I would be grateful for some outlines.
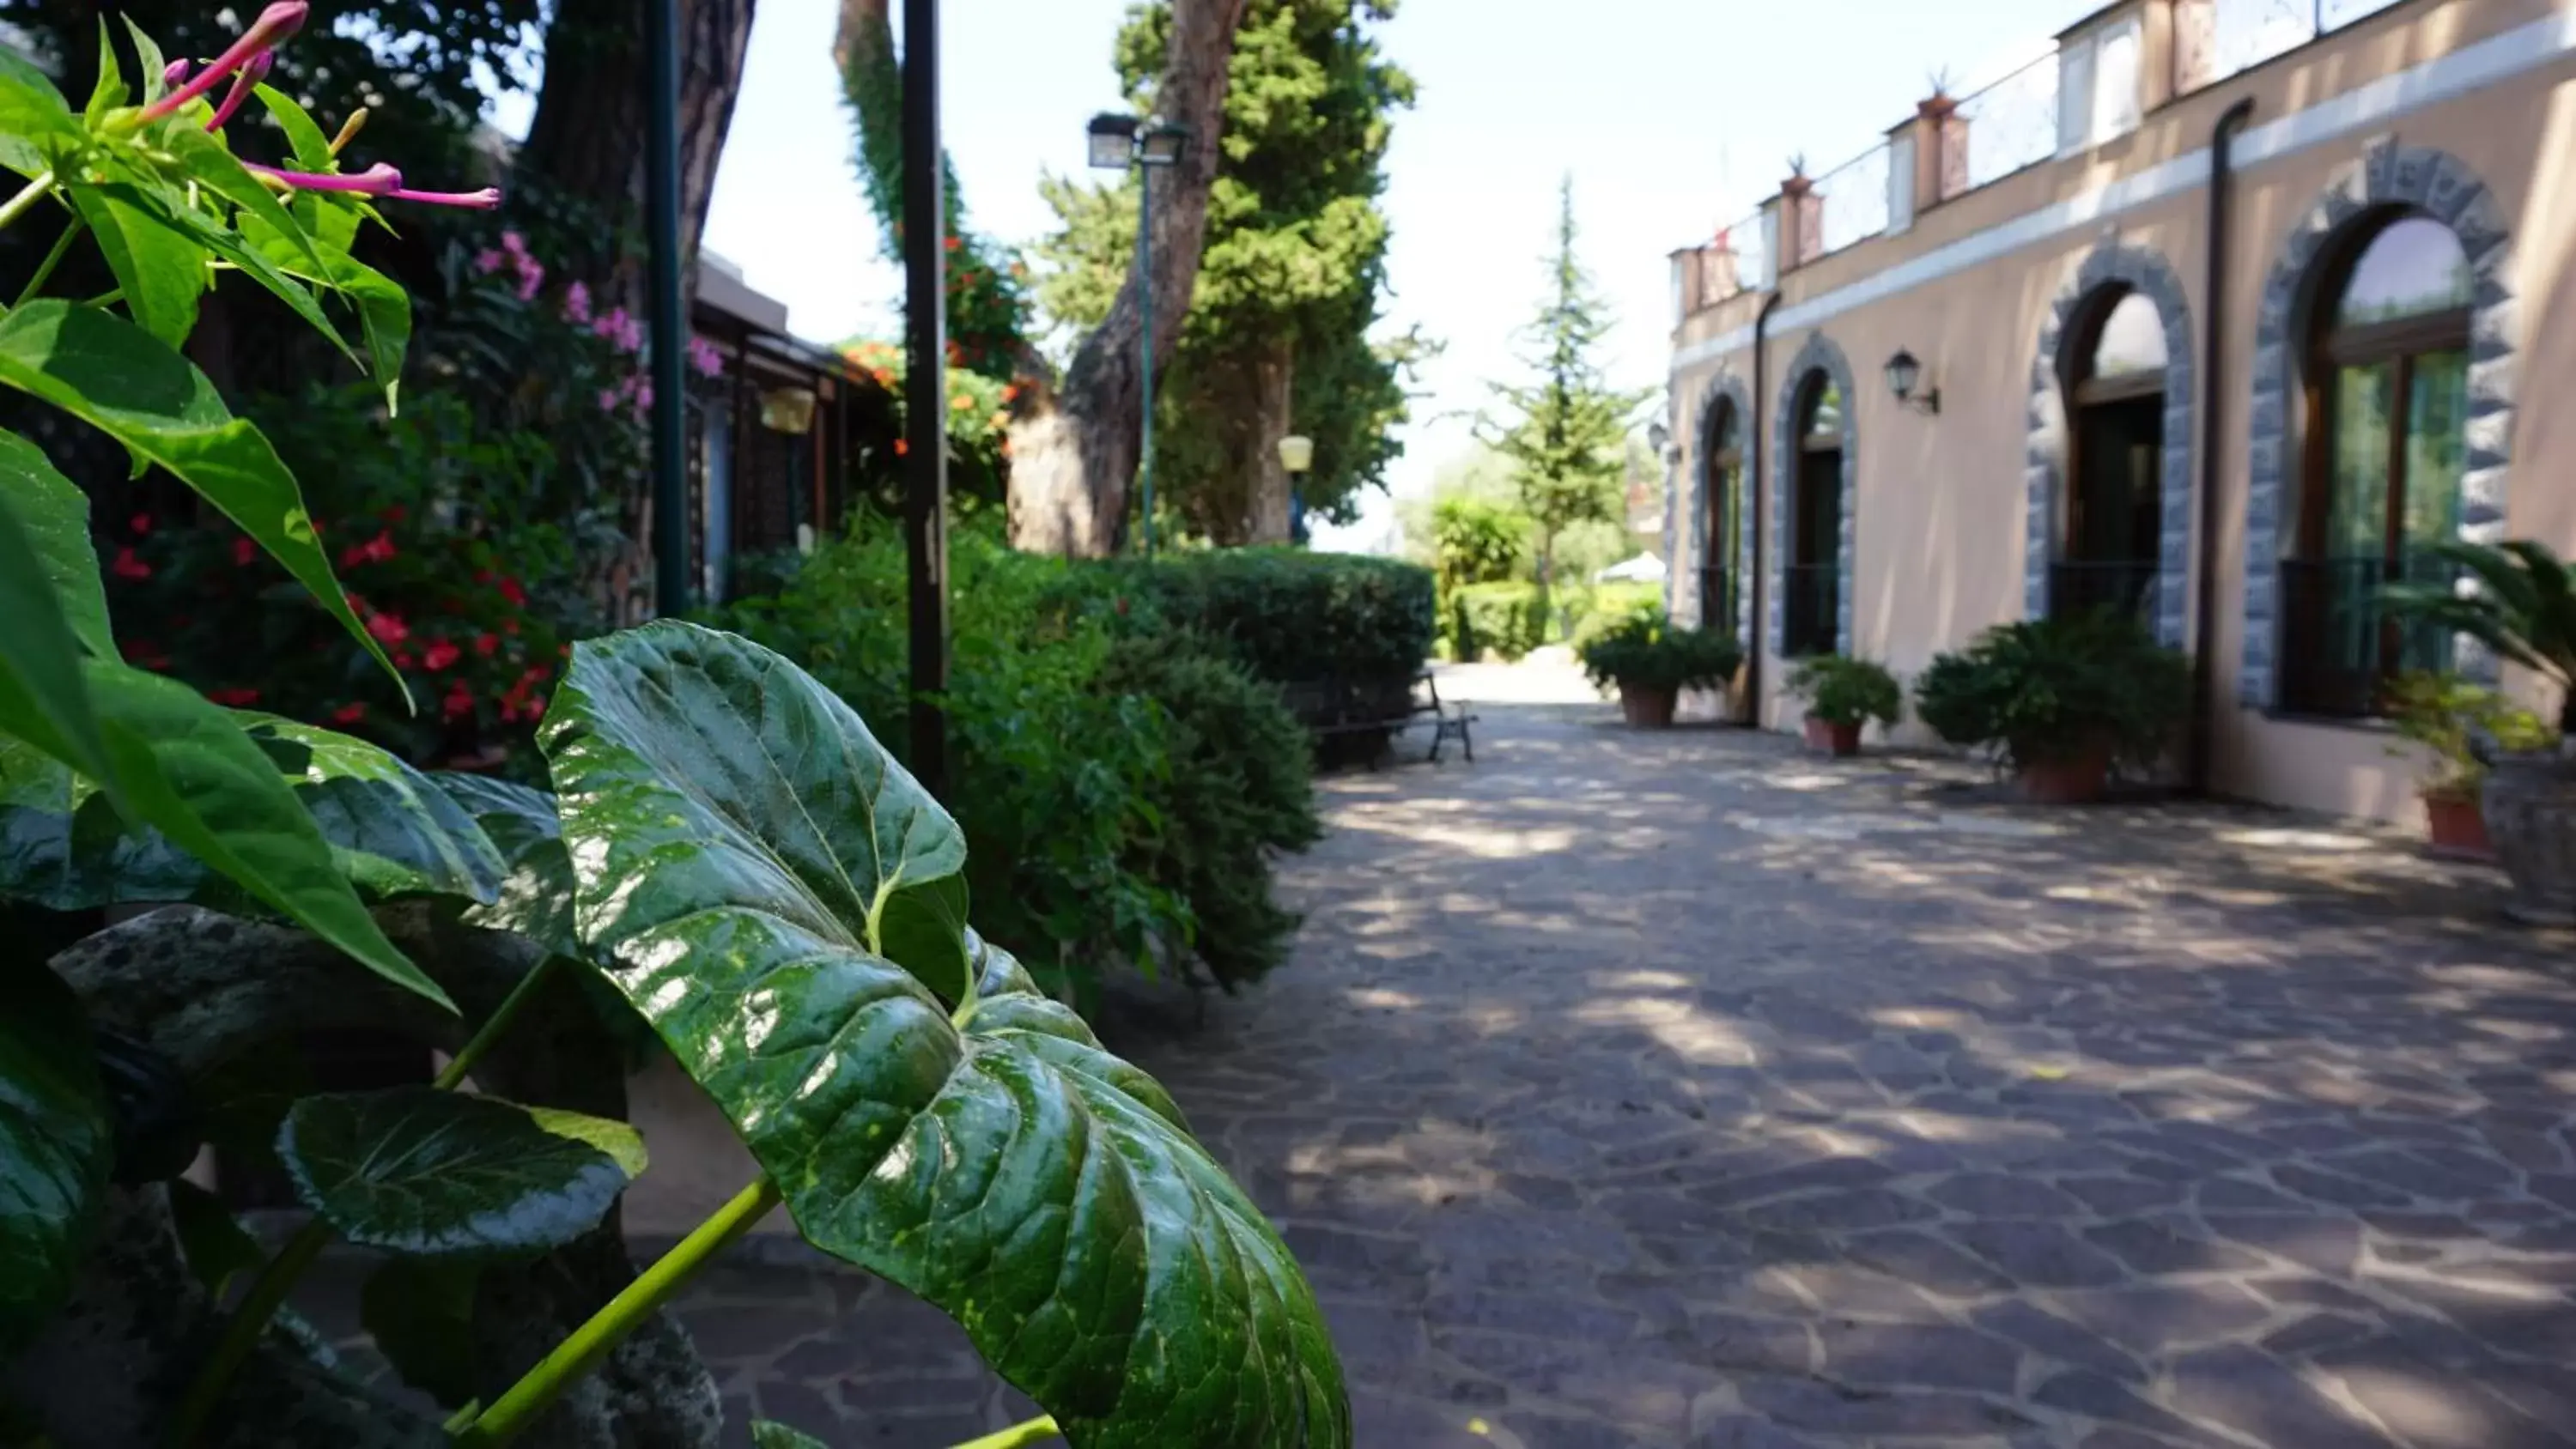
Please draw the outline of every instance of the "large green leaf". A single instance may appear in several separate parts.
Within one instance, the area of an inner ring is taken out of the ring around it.
[[[86,139],[83,128],[49,78],[8,47],[0,45],[0,167],[31,178],[47,168],[46,149],[79,145]]]
[[[0,965],[0,1362],[5,1360],[60,1304],[88,1244],[113,1160],[112,1129],[80,1006],[67,985],[45,967]]]
[[[100,724],[118,794],[134,817],[265,905],[317,934],[394,983],[452,1008],[444,992],[387,940],[345,878],[328,842],[273,762],[231,716],[177,682],[108,660],[85,660],[82,671]],[[25,871],[30,895],[84,890],[100,844],[86,780],[49,777],[25,750],[0,748],[0,810],[12,812],[0,829],[13,885]],[[64,822],[54,858],[35,843],[44,827],[13,812],[55,810]],[[9,713],[0,698],[0,732],[42,748],[41,731]]]
[[[328,1094],[301,1099],[287,1112],[277,1150],[301,1200],[351,1242],[410,1255],[484,1257],[533,1255],[563,1245],[593,1226],[646,1163],[642,1140],[628,1124],[428,1087],[402,1087],[372,1092]]]
[[[1341,1373],[1311,1291],[1270,1225],[1188,1134],[1176,1106],[1148,1076],[1103,1050],[1074,1013],[1042,996],[1008,955],[963,936],[956,944],[980,973],[970,1004],[954,1013],[912,973],[872,950],[874,909],[922,850],[948,870],[954,829],[848,711],[792,665],[736,638],[660,623],[579,647],[544,728],[586,934],[606,973],[740,1132],[812,1244],[897,1282],[955,1317],[995,1367],[1038,1401],[1084,1446],[1344,1446],[1351,1437]]]
[[[132,187],[82,184],[69,189],[74,208],[88,224],[120,288],[129,313],[144,330],[174,349],[184,345],[195,324],[206,277],[206,249],[160,215]]]
[[[266,439],[249,422],[231,417],[211,383],[186,359],[121,317],[54,299],[40,299],[0,317],[0,382],[30,393],[104,430],[140,456],[182,478],[242,527],[279,561],[373,654],[400,686],[401,676],[352,611],[321,546],[295,481]]]
[[[443,1406],[461,1406],[476,1397],[474,1304],[482,1266],[472,1261],[394,1257],[377,1266],[360,1290],[360,1321],[377,1348],[408,1384],[430,1395]]]
[[[554,798],[532,788],[479,775],[445,772],[431,776],[475,821],[500,854],[506,866],[496,899],[465,912],[468,924],[525,935],[558,954],[580,955],[580,943],[575,924],[571,862],[563,843]]]
[[[0,616],[11,621],[0,633],[0,720],[19,720],[21,732],[84,769],[104,775],[109,771],[107,752],[80,668],[88,635],[105,633],[105,606],[87,536],[85,501],[28,443],[0,431]],[[65,573],[77,574],[82,560],[87,561],[86,594],[77,578],[68,590],[56,582]]]
[[[344,874],[364,895],[379,899],[413,895],[442,895],[493,903],[509,867],[472,816],[427,776],[377,745],[340,733],[266,714],[237,713],[251,737],[281,769],[339,860]]]
[[[175,1232],[192,1275],[213,1299],[224,1300],[231,1282],[244,1273],[255,1273],[266,1259],[258,1244],[218,1196],[181,1176],[167,1180],[165,1190]]]

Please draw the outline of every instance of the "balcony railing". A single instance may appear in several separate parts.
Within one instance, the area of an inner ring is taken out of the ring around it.
[[[1966,189],[1974,189],[2051,157],[2057,152],[2060,73],[2058,54],[2052,49],[1960,100],[1958,115],[1967,123]]]
[[[1890,147],[1884,142],[1815,179],[1815,188],[1820,200],[1820,255],[1831,254],[1886,231],[1890,222]]]
[[[2391,7],[2399,0],[2216,0],[2212,17],[2213,73],[2205,79],[2213,82],[2272,59],[2324,35]]]
[[[2122,560],[2118,561],[2062,561],[2050,564],[2048,579],[2049,614],[2053,617],[2071,617],[2106,608],[2148,619],[2153,610],[2158,564],[2152,560]]]
[[[1783,580],[1783,653],[1790,658],[1836,653],[1839,641],[1839,567],[1831,564],[1803,564],[1786,567]]]
[[[2295,712],[2344,717],[2368,716],[2379,712],[2388,685],[2398,674],[2418,670],[2444,670],[2451,666],[2455,636],[2434,626],[2392,619],[2379,604],[2379,591],[2391,582],[2449,585],[2458,582],[2458,567],[2433,559],[2413,556],[2394,567],[2380,557],[2345,557],[2316,560],[2285,560],[2280,564],[2281,705]]]

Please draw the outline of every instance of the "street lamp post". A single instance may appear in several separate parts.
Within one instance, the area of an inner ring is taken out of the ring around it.
[[[1292,542],[1301,543],[1303,509],[1301,491],[1301,479],[1312,467],[1314,444],[1310,437],[1290,433],[1278,439],[1277,454],[1284,471],[1289,474],[1291,507],[1290,536]]]
[[[1153,115],[1141,122],[1128,115],[1104,113],[1094,117],[1088,127],[1090,165],[1107,170],[1139,169],[1139,215],[1137,248],[1137,278],[1141,316],[1140,367],[1142,393],[1139,472],[1144,550],[1149,559],[1155,550],[1153,505],[1154,335],[1150,218],[1153,170],[1177,166],[1187,151],[1190,130]]]

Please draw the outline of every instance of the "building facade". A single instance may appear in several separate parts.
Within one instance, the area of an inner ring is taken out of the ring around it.
[[[2409,667],[2499,675],[2469,643],[2385,623],[2370,602],[2385,581],[2433,576],[2430,540],[2531,537],[2576,554],[2576,415],[2553,415],[2576,351],[2560,291],[2576,223],[2576,0],[2327,0],[2302,17],[2258,0],[2123,0],[2073,26],[2028,64],[1962,99],[1937,94],[1854,164],[1787,180],[1755,216],[1673,256],[1677,313],[1671,376],[1670,601],[1676,617],[1735,629],[1751,660],[1740,705],[1752,723],[1794,729],[1782,661],[1828,649],[1878,659],[1906,677],[1994,623],[2100,604],[2132,609],[2165,641],[2193,655],[2204,715],[2188,767],[2222,795],[2387,819],[2411,814],[2416,774],[2374,715],[2381,683]]]

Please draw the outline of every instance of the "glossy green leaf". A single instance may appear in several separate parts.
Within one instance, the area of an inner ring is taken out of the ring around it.
[[[256,86],[254,94],[287,137],[295,169],[328,175],[338,171],[337,159],[330,152],[328,137],[301,104],[285,93],[263,82]]]
[[[50,79],[7,46],[0,46],[0,166],[23,177],[33,177],[48,168],[47,148],[79,145],[85,138],[84,129]]]
[[[15,434],[0,430],[0,495],[5,495],[34,551],[36,564],[69,627],[93,655],[112,658],[117,652],[110,627],[108,607],[89,525],[89,501],[80,488],[53,468],[39,447]],[[37,617],[13,600],[0,606],[10,619]],[[14,570],[0,567],[0,587],[8,587]]]
[[[778,1421],[758,1420],[753,1423],[751,1436],[754,1449],[829,1449],[822,1441]]]
[[[440,895],[495,902],[508,865],[473,817],[431,779],[381,747],[344,734],[266,714],[236,712],[248,733],[280,768],[339,859],[344,875],[367,897],[383,899],[415,895]]]
[[[476,1398],[474,1354],[473,1310],[481,1266],[471,1261],[396,1257],[383,1262],[368,1277],[360,1293],[360,1323],[404,1381],[447,1407],[460,1406]]]
[[[138,326],[174,349],[183,346],[194,327],[206,277],[204,248],[145,204],[133,188],[110,185],[83,185],[70,190],[74,208],[89,226],[123,294],[124,305]]]
[[[961,938],[981,977],[964,1027],[915,974],[873,951],[871,920],[907,862],[929,859],[951,873],[953,828],[847,710],[791,664],[742,641],[667,622],[579,646],[544,727],[587,938],[604,971],[740,1132],[811,1243],[902,1285],[955,1317],[994,1366],[1056,1416],[1076,1446],[1347,1446],[1351,1430],[1340,1370],[1312,1293],[1271,1226],[1188,1134],[1176,1106],[1147,1075],[1104,1051],[1075,1014],[1042,996],[1007,954]]]
[[[302,925],[389,980],[452,1009],[447,996],[387,940],[343,876],[330,846],[277,767],[231,716],[175,681],[109,661],[87,660],[82,668],[121,799],[136,819],[273,910]],[[24,750],[0,748],[0,807],[18,811],[58,803],[68,825],[55,863],[57,883],[72,879],[87,867],[82,848],[96,840],[86,781],[45,779]],[[42,891],[46,862],[21,847],[34,825],[14,817],[0,826],[12,874],[27,870]],[[41,747],[25,721],[0,711],[0,731]]]
[[[310,275],[325,269],[320,253],[276,197],[241,169],[221,145],[193,128],[173,129],[170,139],[183,158],[195,161],[191,169],[199,186],[213,191],[217,182],[231,187],[240,197],[236,226],[228,226],[195,204],[182,192],[138,171],[124,190],[138,205],[149,209],[163,221],[268,290],[354,362],[360,361],[309,287],[297,278],[297,269],[282,264],[287,257],[300,258],[301,274]]]
[[[401,686],[401,675],[355,616],[320,544],[296,483],[269,443],[249,422],[231,416],[210,382],[185,358],[118,316],[45,298],[0,316],[0,382],[24,390],[98,427],[147,459],[177,475],[236,522],[305,585]]]
[[[102,13],[98,21],[97,73],[92,92],[84,109],[83,118],[86,124],[94,128],[125,100],[127,92],[120,74],[106,19]]]
[[[113,1161],[112,1126],[92,1055],[85,1018],[70,988],[47,968],[16,964],[0,966],[0,1361],[4,1361],[60,1305],[88,1246]]]
[[[258,1270],[266,1258],[256,1241],[217,1196],[183,1177],[170,1179],[165,1185],[173,1223],[191,1273],[211,1297],[221,1301],[235,1277]]]
[[[11,622],[0,630],[0,720],[18,721],[17,731],[82,769],[108,775],[108,755],[82,673],[85,631],[104,632],[103,594],[92,605],[76,586],[67,592],[54,582],[61,573],[77,571],[77,562],[65,556],[75,548],[88,559],[87,588],[98,590],[96,561],[86,537],[86,505],[75,489],[67,500],[54,487],[70,488],[24,441],[0,432],[0,615]],[[67,538],[64,515],[76,504],[77,539]]]
[[[465,912],[466,923],[487,929],[511,931],[536,941],[558,954],[579,956],[580,944],[575,924],[572,871],[552,796],[525,786],[470,773],[439,773],[431,776],[474,820],[501,855],[506,869],[495,900]]]
[[[493,1257],[537,1254],[562,1245],[593,1227],[646,1163],[641,1137],[627,1124],[424,1086],[305,1097],[289,1109],[277,1146],[299,1198],[352,1243],[415,1256]]]
[[[203,893],[211,876],[206,866],[148,827],[130,827],[108,796],[91,778],[76,773],[59,758],[0,729],[0,896],[58,911],[82,911],[110,904],[188,901]],[[7,703],[0,700],[0,719],[7,718]]]
[[[140,103],[147,106],[159,100],[170,89],[161,77],[167,63],[157,43],[128,13],[122,17],[130,40],[134,46],[144,88]]]

